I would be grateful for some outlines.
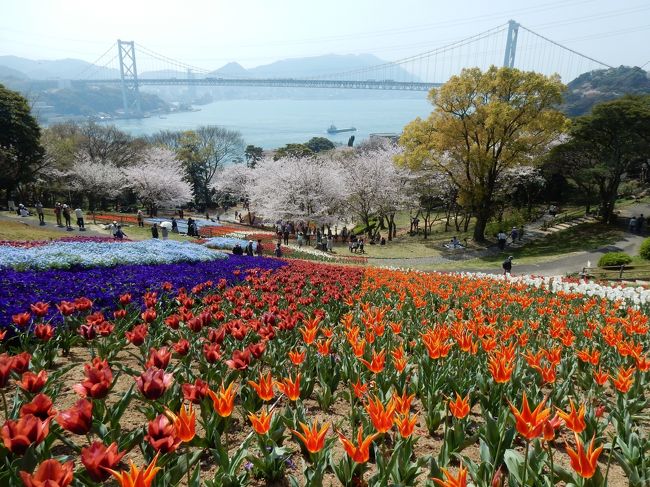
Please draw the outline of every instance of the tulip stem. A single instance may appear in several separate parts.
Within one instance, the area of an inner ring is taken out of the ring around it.
[[[2,388],[1,393],[3,403],[3,407],[5,419],[5,421],[9,420],[8,410],[7,405],[4,388]]]
[[[553,455],[552,446],[550,442],[547,442],[548,449],[549,453],[550,463],[550,478],[551,486],[555,486],[554,479],[554,466]]]
[[[530,441],[526,439],[525,461],[524,459],[524,469],[522,481],[522,486],[526,485],[527,474],[528,464],[529,449]]]
[[[191,487],[190,464],[190,460],[189,458],[190,456],[190,451],[188,446],[187,451],[185,457],[186,461],[187,487]]]
[[[611,446],[610,450],[608,454],[608,459],[605,476],[604,479],[604,485],[607,485],[608,476],[610,468],[611,462],[616,441],[617,441],[617,435],[614,435],[613,440],[612,438]]]

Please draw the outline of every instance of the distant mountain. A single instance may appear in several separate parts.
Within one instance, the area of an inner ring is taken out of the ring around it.
[[[22,72],[12,68],[5,66],[0,65],[0,80],[24,80],[28,78],[26,74]]]
[[[379,65],[387,62],[371,54],[347,55],[340,55],[330,54],[321,56],[302,58],[294,58],[277,61],[270,64],[259,66],[254,68],[246,69],[237,63],[230,63],[211,73],[207,76],[277,78],[297,78],[321,76],[358,70]],[[392,68],[385,73],[380,71],[371,76],[366,77],[366,79],[392,79],[400,81],[417,81],[416,77],[402,68]]]
[[[111,77],[119,77],[119,72],[115,69],[92,67],[92,64],[82,60],[74,59],[48,60],[32,60],[15,56],[0,56],[0,65],[20,72],[29,78],[37,80],[56,79],[76,79],[80,77],[101,78]]]
[[[597,70],[585,73],[568,83],[568,89],[565,95],[562,109],[568,116],[575,117],[589,113],[594,105],[606,101],[612,100],[628,94],[650,94],[650,72],[645,71],[638,67],[619,66],[621,67],[602,70]]]

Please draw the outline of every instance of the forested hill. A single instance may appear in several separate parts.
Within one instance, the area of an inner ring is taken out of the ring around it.
[[[604,70],[598,70],[584,73],[569,83],[562,110],[569,116],[573,117],[588,114],[594,104],[618,98],[627,94],[650,94],[650,80],[649,73],[638,67],[633,67],[619,66],[621,67]]]

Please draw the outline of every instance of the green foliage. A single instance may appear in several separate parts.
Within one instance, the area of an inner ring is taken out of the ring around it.
[[[632,262],[632,257],[627,254],[623,252],[607,252],[599,259],[598,264],[599,267],[618,266],[628,264]]]
[[[514,211],[506,217],[499,221],[491,221],[486,227],[486,234],[491,236],[495,235],[501,230],[509,236],[510,236],[510,232],[513,226],[519,230],[521,226],[525,224],[526,220],[522,212]]]
[[[18,93],[7,89],[0,84],[0,175],[0,190],[6,190],[10,192],[20,184],[32,181],[43,162],[44,150],[40,142],[40,128],[31,113],[26,99]]]
[[[300,158],[312,156],[315,152],[305,144],[289,143],[283,147],[279,148],[276,152],[274,156],[274,161],[284,157],[291,157]]]
[[[244,154],[247,166],[251,168],[254,168],[258,161],[262,159],[263,155],[263,148],[252,145],[247,145],[245,149]]]
[[[641,245],[639,252],[639,255],[643,258],[647,260],[650,260],[650,238],[646,238]]]
[[[315,153],[335,149],[335,144],[328,139],[323,137],[312,137],[305,145]]]

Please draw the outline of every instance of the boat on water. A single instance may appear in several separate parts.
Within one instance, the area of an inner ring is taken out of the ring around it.
[[[327,133],[331,134],[335,134],[345,132],[352,132],[358,130],[354,127],[344,128],[338,128],[334,125],[333,124],[327,129]]]

